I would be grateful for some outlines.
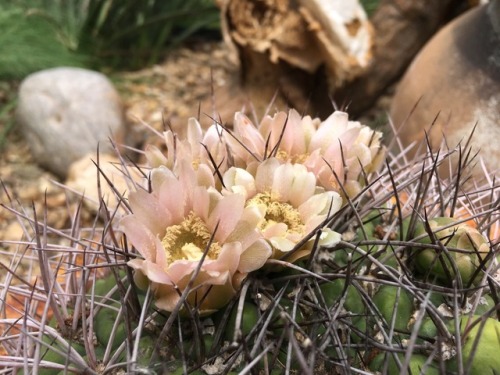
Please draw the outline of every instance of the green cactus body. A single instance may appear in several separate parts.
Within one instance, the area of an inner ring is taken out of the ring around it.
[[[42,341],[49,346],[41,346],[41,359],[45,361],[59,364],[64,365],[67,363],[71,366],[72,365],[71,361],[68,362],[67,355],[63,355],[59,353],[60,352],[67,353],[67,349],[65,349],[51,338],[47,335],[43,335]],[[56,374],[60,372],[60,370],[47,368],[40,368],[38,373],[42,375],[49,375]],[[81,355],[85,355],[85,349],[83,345],[74,341],[70,346],[75,350]],[[55,350],[60,351],[57,352]]]
[[[276,308],[273,313],[273,319],[271,322],[271,328],[273,329],[273,333],[277,336],[282,336],[284,328],[289,322],[287,318],[282,316],[282,310],[286,312],[291,318],[293,310],[294,301],[287,298],[282,298],[279,303],[282,309]],[[300,309],[301,308],[297,308],[295,318],[295,322],[299,324],[303,322],[304,318]]]
[[[146,336],[141,337],[139,341],[139,349],[137,361],[137,364],[143,366],[148,366],[151,358],[153,355],[154,348],[155,346],[155,340],[150,336],[146,335]]]
[[[367,317],[365,316],[357,316],[352,318],[352,323],[355,328],[360,331],[360,334],[352,330],[350,335],[351,339],[354,343],[358,343],[362,342],[365,338],[365,336],[367,333]]]
[[[471,282],[476,283],[481,279],[481,273],[473,281],[472,279],[482,259],[484,259],[490,250],[488,240],[478,231],[474,228],[466,224],[459,224],[451,226],[445,229],[437,230],[438,228],[456,223],[455,219],[447,217],[439,217],[429,221],[429,225],[435,234],[436,239],[448,248],[455,248],[467,251],[467,253],[462,252],[450,251],[451,260],[445,254],[439,255],[440,250],[430,249],[417,249],[415,260],[416,267],[418,271],[425,274],[428,273],[449,285],[455,277],[451,261],[455,262],[457,268],[459,272],[462,282],[466,285]],[[415,236],[420,236],[426,233],[425,226],[421,223],[416,226]],[[417,242],[424,244],[431,244],[431,238],[428,235]]]
[[[244,302],[241,323],[240,328],[243,336],[247,336],[257,323],[259,319],[259,315],[258,308],[255,304],[248,302]],[[236,322],[238,310],[236,304],[232,310],[229,318],[227,328],[225,334],[225,340],[231,341],[234,339]]]
[[[331,307],[341,299],[342,293],[344,289],[345,279],[336,279],[331,282],[323,284],[320,288],[324,298],[327,307]],[[344,304],[344,308],[354,314],[365,314],[365,306],[361,295],[357,289],[352,285],[348,285],[346,292],[346,296]]]
[[[474,312],[475,315],[479,315],[480,316],[488,313],[489,312],[491,318],[496,312],[494,308],[495,307],[495,303],[491,295],[486,295],[482,296],[482,302],[478,304],[476,309]]]
[[[439,371],[437,365],[431,362],[427,367],[425,364],[428,358],[426,356],[418,354],[413,354],[411,357],[408,368],[409,372],[414,375],[422,374],[429,375],[439,375]],[[382,371],[384,367],[385,355],[384,353],[380,353],[371,361],[369,365],[369,369],[373,371]],[[387,353],[388,359],[387,372],[384,372],[384,374],[391,375],[399,375],[401,371],[393,356]],[[405,358],[404,354],[397,354],[397,355],[401,363],[404,363]]]
[[[354,343],[358,343],[362,341],[364,337],[363,333],[367,333],[367,319],[365,315],[366,309],[361,294],[353,285],[349,285],[346,291],[346,295],[344,303],[344,308],[355,316],[352,317],[352,325],[362,333],[359,334],[352,330],[350,335],[351,339]],[[320,288],[324,297],[327,307],[331,307],[340,300],[344,288],[345,280],[343,279],[337,279],[322,285]],[[320,333],[325,333],[322,329]]]
[[[466,372],[471,375],[479,375],[494,374],[498,372],[500,368],[500,322],[491,318],[487,318],[482,330],[480,332],[481,323],[476,324],[468,333],[466,337],[462,337],[469,318],[467,317],[462,317],[461,322],[462,346],[463,367],[465,370],[470,360],[471,362],[470,372]],[[458,367],[457,358],[455,357],[446,363],[447,365],[446,369],[452,373],[457,373]],[[474,356],[471,360],[472,351],[476,344]],[[473,316],[471,322],[481,317],[479,316]]]
[[[419,328],[419,336],[420,336],[425,339],[431,339],[436,337],[438,333],[438,330],[435,324],[431,318],[425,318],[422,322],[421,326]]]
[[[103,346],[107,346],[111,336],[112,330],[118,315],[118,312],[109,308],[102,308],[95,317],[94,322],[94,329],[98,342]],[[120,322],[115,332],[112,344],[112,349],[115,350],[125,341],[127,337],[125,325],[123,322]]]
[[[388,285],[382,285],[377,291],[373,297],[373,301],[381,313],[388,325],[390,325],[392,320],[393,314],[395,314],[394,330],[402,332],[408,332],[408,324],[414,310],[413,303],[413,299],[410,294],[399,287]],[[397,307],[397,311],[393,310]],[[398,296],[398,291],[399,293],[399,299]]]
[[[442,305],[444,303],[446,303],[446,298],[443,294],[436,292],[431,292],[429,298],[429,302],[436,307],[438,307]]]
[[[335,362],[341,362],[346,361],[352,366],[360,367],[363,363],[362,359],[357,349],[349,347],[343,347],[343,357],[342,352],[338,351],[335,347],[331,346],[327,348],[326,353],[329,359]],[[331,373],[336,373],[332,367]]]

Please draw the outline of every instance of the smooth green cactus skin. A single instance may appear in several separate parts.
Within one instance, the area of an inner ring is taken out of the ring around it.
[[[443,251],[429,248],[424,249],[415,247],[416,254],[415,259],[415,264],[418,271],[424,274],[428,273],[446,284],[450,284],[456,277],[452,263],[454,261],[463,284],[467,285],[471,283],[477,284],[481,278],[481,273],[473,279],[474,275],[482,260],[486,257],[490,250],[489,243],[487,239],[476,229],[464,223],[457,224],[455,219],[447,217],[439,217],[429,220],[429,226],[433,230],[435,238],[448,249],[458,249],[463,250],[460,252],[449,250],[449,258]],[[416,237],[426,234],[425,226],[421,222],[416,226],[415,233]],[[417,241],[422,244],[430,244],[433,240],[427,235],[421,239]],[[448,228],[438,229],[448,225]]]
[[[492,317],[496,314],[496,312],[494,308],[495,307],[495,303],[491,295],[486,295],[482,296],[482,301],[478,305],[475,311],[474,312],[475,315],[483,315],[489,313],[489,316]]]
[[[110,340],[113,327],[118,314],[117,312],[109,308],[104,308],[99,311],[94,321],[94,330],[98,341],[101,345],[106,346]],[[125,341],[127,336],[125,326],[123,322],[120,322],[115,332],[112,344],[112,349],[115,350]]]
[[[259,318],[258,307],[254,304],[249,302],[245,302],[243,306],[242,317],[240,328],[243,336],[247,336],[257,323]],[[235,305],[232,310],[228,322],[227,329],[225,333],[225,340],[231,341],[234,339],[236,322],[238,312],[237,305]]]
[[[366,308],[361,294],[354,285],[349,285],[347,288],[343,307],[348,311],[353,314],[352,321],[352,325],[361,332],[359,334],[352,329],[350,335],[351,339],[354,343],[358,343],[362,341],[367,331],[367,325]],[[344,279],[336,279],[331,282],[323,284],[320,288],[325,300],[327,307],[331,307],[336,303],[340,301],[341,296],[344,289],[345,281]]]
[[[497,374],[500,369],[500,322],[491,318],[487,318],[481,331],[480,332],[481,322],[474,326],[468,333],[466,337],[463,336],[469,317],[462,317],[461,321],[462,347],[463,368],[467,369],[469,361],[472,361],[468,374],[473,375]],[[451,373],[458,373],[458,367],[457,358],[453,357],[447,364],[447,370]],[[471,360],[472,350],[476,344],[475,353]],[[479,316],[473,316],[471,322],[482,317]]]
[[[395,314],[394,330],[402,332],[408,332],[408,324],[414,310],[413,299],[409,293],[398,287],[390,285],[382,285],[377,291],[373,297],[373,301],[381,313],[388,325],[390,325],[392,321],[393,313]],[[393,310],[397,307],[397,311]],[[398,296],[398,291],[399,293],[399,299]]]
[[[48,345],[41,348],[41,359],[45,361],[59,364],[64,365],[68,362],[71,367],[71,362],[68,360],[66,355],[62,355],[55,351],[50,349],[53,348],[63,353],[67,353],[67,350],[57,343],[50,337],[44,334],[42,341]],[[42,375],[49,375],[56,374],[60,372],[60,370],[47,368],[40,368],[38,373]],[[85,355],[85,349],[83,345],[79,343],[75,342],[72,344],[72,348],[77,351],[81,355]]]
[[[426,356],[418,354],[412,354],[409,364],[408,373],[416,375],[420,374],[431,375],[439,375],[439,371],[437,365],[431,362],[428,366],[424,366],[428,358]],[[382,371],[384,366],[385,354],[381,353],[376,356],[369,364],[369,369],[373,371]],[[388,359],[387,372],[384,374],[391,375],[399,375],[401,371],[396,362],[393,356],[388,354]],[[404,354],[397,354],[397,355],[401,363],[404,363],[405,358]]]
[[[436,337],[438,333],[438,330],[435,324],[432,320],[431,318],[425,318],[422,323],[419,329],[419,335],[424,338],[427,339],[431,339]]]
[[[331,307],[341,299],[342,293],[344,289],[345,281],[344,279],[337,279],[330,282],[324,284],[320,286],[321,291],[325,300],[326,306]],[[346,292],[346,296],[344,304],[344,308],[354,314],[365,314],[365,306],[361,295],[359,291],[352,285],[348,285]]]

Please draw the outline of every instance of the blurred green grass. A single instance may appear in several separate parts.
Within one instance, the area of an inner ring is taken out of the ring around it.
[[[371,16],[379,5],[380,0],[360,0],[360,2],[369,16]]]
[[[211,0],[71,0],[3,0],[0,7],[0,79],[19,79],[34,71],[57,66],[74,66],[114,70],[129,69],[138,69],[158,62],[168,50],[181,43],[194,34],[200,32],[219,33],[219,11]]]

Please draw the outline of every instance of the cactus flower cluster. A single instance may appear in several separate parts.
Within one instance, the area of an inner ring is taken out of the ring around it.
[[[342,207],[343,198],[359,193],[366,174],[376,169],[383,158],[384,150],[380,143],[381,134],[348,119],[346,113],[336,112],[323,122],[307,116],[303,118],[294,110],[265,117],[257,127],[242,112],[235,115],[234,132],[216,123],[204,131],[196,119],[189,119],[185,137],[181,138],[170,130],[165,132],[166,154],[151,146],[145,150],[150,170],[147,187],[131,193],[129,199],[132,213],[121,220],[123,230],[140,255],[127,264],[134,269],[137,284],[144,287],[151,285],[155,295],[157,308],[172,312],[185,289],[190,289],[184,301],[204,314],[210,314],[223,306],[233,297],[248,273],[262,268],[270,258],[294,262],[309,255],[315,242],[321,246],[332,247],[340,241],[340,235],[327,227],[328,220]]]
[[[433,163],[397,164],[400,157],[389,154],[387,169],[370,176],[380,165],[385,153],[380,143],[381,134],[348,119],[347,114],[337,111],[324,121],[301,116],[293,110],[266,117],[256,126],[243,113],[236,113],[232,130],[218,123],[204,130],[196,119],[190,119],[183,134],[164,131],[165,152],[151,145],[145,149],[146,166],[123,165],[123,170],[139,168],[144,180],[133,180],[134,191],[122,198],[124,210],[109,218],[101,232],[89,241],[85,228],[73,228],[75,248],[54,256],[62,247],[44,243],[49,239],[35,232],[36,241],[29,244],[41,266],[43,288],[6,284],[7,297],[15,292],[23,296],[32,295],[23,319],[0,319],[0,364],[6,363],[19,371],[47,374],[63,372],[88,373],[248,373],[315,373],[372,372],[388,374],[410,373],[493,373],[499,368],[498,277],[498,243],[492,235],[498,221],[498,209],[483,210],[486,191],[491,202],[498,202],[497,186],[462,195],[463,186],[454,181],[444,184]],[[21,310],[7,298],[7,307]],[[460,210],[475,214],[463,217]],[[8,355],[1,353],[4,344]]]

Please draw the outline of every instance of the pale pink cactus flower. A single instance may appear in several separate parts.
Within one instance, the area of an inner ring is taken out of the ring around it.
[[[275,157],[283,162],[302,163],[317,176],[319,184],[328,190],[333,190],[343,194],[344,190],[349,197],[353,197],[360,192],[363,184],[363,172],[368,173],[378,170],[386,153],[380,142],[382,134],[362,125],[358,122],[348,121],[347,113],[336,111],[322,122],[318,119],[313,119],[309,116],[301,117],[296,110],[291,109],[288,115],[284,112],[279,112],[272,117],[265,116],[258,128],[242,113],[235,113],[233,137],[229,135],[224,135],[233,152],[234,165],[253,172],[259,163],[269,157]]]
[[[200,164],[196,171],[188,159],[178,163],[178,176],[163,166],[153,169],[151,176],[151,193],[144,190],[138,190],[130,194],[129,201],[133,213],[121,219],[122,230],[141,256],[128,262],[135,271],[135,280],[143,287],[150,285],[154,293],[157,307],[167,311],[173,311],[197,269],[199,270],[186,300],[188,304],[199,309],[201,314],[209,314],[221,308],[236,294],[241,282],[247,274],[262,267],[271,254],[271,248],[256,228],[258,213],[254,207],[245,207],[245,197],[236,193],[223,195],[215,189],[212,173],[206,165]],[[206,255],[200,267],[200,262],[205,251]]]
[[[215,123],[205,130],[201,126],[199,122],[194,118],[190,118],[185,129],[185,137],[181,138],[172,130],[168,130],[163,133],[167,151],[165,154],[156,147],[151,145],[147,146],[145,151],[149,166],[153,168],[163,165],[170,169],[175,171],[179,160],[189,160],[195,169],[201,164],[207,164],[213,171],[216,169],[222,173],[228,168],[227,146],[224,139],[221,135],[224,130],[219,124]]]
[[[325,222],[342,207],[342,200],[339,194],[333,191],[327,191],[323,188],[318,186],[314,174],[308,171],[303,164],[282,163],[278,158],[273,157],[265,160],[257,166],[255,176],[243,169],[232,167],[223,176],[224,186],[230,194],[238,193],[245,196],[247,208],[256,208],[260,213],[260,218],[258,226],[263,235],[269,242],[273,249],[273,258],[278,259],[283,258],[291,263],[308,256],[312,250],[315,239],[314,235],[302,246],[296,247],[306,236],[319,230],[319,246],[335,246],[340,240],[340,235],[326,226]]]

